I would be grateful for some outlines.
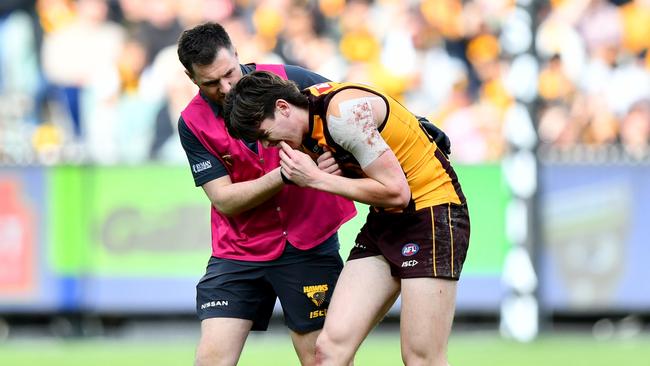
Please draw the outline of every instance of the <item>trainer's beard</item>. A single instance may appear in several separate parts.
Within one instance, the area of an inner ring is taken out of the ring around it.
[[[214,102],[220,106],[224,106],[223,105],[225,101],[225,97],[226,95],[222,93],[218,92],[217,92],[215,96],[215,98]]]

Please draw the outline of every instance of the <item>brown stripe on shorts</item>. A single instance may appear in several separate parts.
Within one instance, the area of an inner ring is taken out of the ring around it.
[[[433,233],[433,273],[434,277],[458,279],[460,275],[465,258],[469,243],[469,236],[470,230],[469,221],[469,217],[466,205],[458,205],[449,203],[432,207]]]
[[[433,269],[434,277],[437,277],[437,268],[436,261],[437,263],[436,254],[436,237],[435,218],[434,207],[430,207],[431,217],[432,239],[432,245],[433,265]]]
[[[450,262],[451,268],[451,272],[453,275],[454,271],[454,240],[453,229],[451,225],[452,220],[451,219],[451,213],[450,204],[448,203],[447,205],[448,221],[450,237],[450,247],[451,258]]]

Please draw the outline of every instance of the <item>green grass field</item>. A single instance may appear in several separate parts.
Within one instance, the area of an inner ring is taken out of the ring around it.
[[[486,366],[613,366],[650,366],[650,336],[646,335],[628,339],[595,340],[589,334],[555,335],[545,335],[533,342],[524,344],[503,340],[495,333],[475,333],[459,332],[450,339],[449,358],[453,366],[475,365]],[[44,340],[34,341],[24,340],[10,340],[0,344],[0,366],[28,366],[35,365],[58,366],[131,366],[150,365],[163,366],[192,365],[195,341],[186,337],[178,340],[171,339],[126,341],[110,339],[97,339],[70,341]],[[243,366],[271,365],[275,366],[298,365],[289,338],[277,333],[269,334],[257,333],[250,337],[239,364]],[[355,361],[356,366],[386,366],[401,365],[398,333],[377,332],[372,334],[362,346]]]

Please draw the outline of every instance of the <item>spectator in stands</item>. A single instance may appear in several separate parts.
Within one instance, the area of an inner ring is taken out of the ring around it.
[[[627,114],[623,119],[621,127],[621,143],[626,154],[631,157],[639,160],[650,157],[650,99],[645,99],[634,103]]]
[[[2,3],[0,10],[8,13],[17,8],[37,10],[38,18],[32,23],[42,25],[45,41],[42,47],[44,74],[50,87],[48,120],[66,133],[62,143],[94,143],[84,130],[88,115],[103,119],[102,103],[85,104],[84,90],[91,82],[94,102],[100,90],[106,97],[116,86],[115,78],[109,75],[117,62],[125,39],[137,39],[147,52],[141,75],[130,75],[128,99],[134,101],[139,92],[139,77],[147,74],[158,52],[175,41],[182,27],[195,25],[210,19],[226,25],[239,49],[240,59],[275,63],[294,62],[334,79],[366,83],[378,86],[420,115],[440,117],[450,100],[458,100],[456,86],[463,79],[468,106],[462,112],[472,120],[480,118],[487,109],[491,117],[471,130],[476,146],[497,146],[485,151],[472,151],[467,160],[461,152],[451,156],[458,161],[475,162],[499,160],[507,150],[500,147],[505,142],[496,140],[514,94],[503,81],[510,77],[511,69],[508,51],[507,23],[521,11],[514,2],[475,0],[423,0],[419,2],[321,1],[308,5],[287,1],[266,0],[253,2],[206,0],[192,0],[182,6],[175,0],[9,0]],[[554,1],[540,3],[540,22],[535,43],[541,60],[550,60],[541,67],[539,92],[543,100],[569,111],[570,130],[579,132],[576,138],[567,138],[565,148],[587,143],[597,146],[608,145],[620,138],[617,128],[633,102],[650,96],[650,75],[650,56],[641,57],[650,45],[650,6],[645,0]],[[105,154],[91,153],[91,158],[106,161],[142,161],[142,151],[118,152]],[[3,67],[0,77],[5,83],[20,75],[22,80],[40,80],[36,72],[11,72]],[[451,131],[464,129],[439,117],[438,123]],[[154,121],[142,122],[142,131],[148,136],[153,134]],[[0,47],[14,51],[7,42],[14,42],[20,37],[11,37]],[[158,99],[144,102],[165,103],[163,93],[158,93]],[[139,119],[154,119],[149,113],[143,113]],[[3,136],[18,136],[22,132],[11,132]],[[107,4],[114,16],[106,17]],[[542,114],[548,105],[542,103]],[[454,149],[464,149],[459,143]],[[86,107],[97,111],[83,111]]]
[[[53,98],[63,107],[70,123],[69,130],[78,142],[84,138],[82,115],[81,94],[83,89],[96,81],[112,69],[112,65],[116,63],[125,38],[125,32],[121,25],[107,21],[108,11],[107,0],[79,0],[75,3],[73,18],[44,35],[42,58],[45,75],[50,83]],[[103,88],[108,86],[103,84]]]

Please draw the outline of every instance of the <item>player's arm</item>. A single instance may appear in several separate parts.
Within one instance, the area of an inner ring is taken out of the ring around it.
[[[286,143],[281,142],[283,158],[282,168],[287,176],[298,185],[312,188],[342,196],[346,198],[378,207],[406,207],[410,200],[410,191],[408,185],[400,183],[396,177],[405,177],[399,166],[395,169],[396,158],[390,151],[386,151],[372,163],[363,170],[368,178],[347,178],[339,175],[329,174],[318,169],[312,159],[307,155],[299,151],[291,149]],[[308,167],[310,164],[313,168]]]
[[[377,125],[386,119],[387,107],[385,101],[371,93],[356,89],[347,89],[337,94],[331,101],[327,114],[329,132],[336,142],[356,157],[367,178],[353,179],[325,173],[314,168],[300,152],[292,150],[287,144],[282,144],[281,165],[297,184],[340,195],[353,200],[380,207],[405,207],[410,201],[411,193],[405,176],[397,159],[377,130]]]
[[[283,185],[278,168],[257,179],[233,184],[223,163],[208,151],[186,125],[181,117],[178,123],[179,136],[191,167],[196,186],[201,186],[214,207],[225,215],[232,216],[252,208],[262,203],[281,190]]]

